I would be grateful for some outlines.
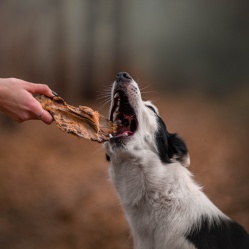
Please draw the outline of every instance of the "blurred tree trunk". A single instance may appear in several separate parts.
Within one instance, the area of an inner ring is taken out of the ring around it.
[[[67,84],[67,61],[66,57],[67,53],[65,42],[65,38],[66,34],[65,29],[65,19],[64,15],[63,6],[64,2],[60,2],[57,6],[56,10],[55,11],[57,23],[57,26],[55,34],[54,43],[55,43],[53,46],[56,51],[55,50],[54,59],[54,80],[57,87],[56,88],[58,92],[58,94],[66,98],[68,97],[67,94],[68,87],[70,87],[71,86]]]
[[[114,76],[121,70],[120,67],[121,62],[123,58],[122,57],[122,41],[124,29],[123,28],[123,0],[114,0],[114,6],[115,4],[113,17],[114,23],[114,39],[113,58],[114,58],[113,63],[113,74]]]
[[[86,49],[84,53],[83,51],[82,58],[82,62],[83,60],[82,67],[82,89],[80,94],[85,98],[90,99],[92,99],[95,95],[95,91],[93,75],[94,71],[94,53],[95,47],[94,45],[96,25],[96,19],[97,17],[95,13],[96,4],[99,2],[97,1],[88,0],[87,3],[88,10],[86,33],[84,40],[85,38],[85,43]]]

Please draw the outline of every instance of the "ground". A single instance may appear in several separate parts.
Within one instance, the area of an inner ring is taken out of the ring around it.
[[[0,132],[0,204],[0,241],[1,249],[66,249],[132,249],[132,240],[127,223],[115,191],[108,177],[108,167],[101,144],[82,139],[63,133],[53,124],[48,126],[36,120],[15,125],[8,121],[8,126],[2,124]],[[195,179],[202,185],[205,192],[210,198],[221,210],[244,226],[249,232],[249,192],[248,123],[247,106],[244,102],[243,94],[239,94],[237,101],[229,97],[219,101],[195,95],[191,96],[179,96],[165,95],[157,97],[154,103],[158,106],[162,116],[166,123],[170,132],[177,132],[187,142],[191,159],[190,171],[195,175]],[[98,109],[98,105],[94,103],[87,103],[90,107]],[[108,112],[103,108],[102,112],[105,116]],[[3,124],[3,115],[0,116]]]

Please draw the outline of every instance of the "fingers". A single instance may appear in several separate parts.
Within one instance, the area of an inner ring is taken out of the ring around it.
[[[49,97],[53,97],[54,95],[52,91],[47,85],[43,84],[39,84],[29,83],[26,87],[27,91],[28,91],[33,94],[41,94],[45,95]]]
[[[49,125],[50,124],[53,122],[53,118],[49,112],[45,110],[44,110],[38,119],[39,119],[44,122],[44,123]]]
[[[2,79],[1,84],[1,89],[0,107],[2,111],[16,121],[20,123],[25,121],[34,119],[38,119],[42,120],[45,124],[50,124],[53,122],[53,118],[50,113],[44,110],[42,114],[43,109],[40,103],[34,98],[32,94],[41,94],[45,95],[49,97],[53,97],[54,95],[51,90],[47,85],[43,84],[36,84],[14,78],[8,78],[6,79]]]
[[[35,94],[41,94],[45,95],[49,97],[58,96],[57,93],[56,93],[50,89],[47,85],[43,84],[38,84],[30,83],[29,85],[29,89],[27,89],[30,93]],[[54,120],[51,114],[47,111],[43,109],[40,110],[42,111],[38,114],[37,118],[44,122],[46,124],[51,124]],[[40,107],[41,105],[41,104],[37,101],[39,104]]]
[[[35,119],[43,121],[46,124],[51,124],[53,121],[54,120],[52,116],[49,112],[42,108],[41,104],[32,96],[32,102],[33,102],[29,107],[29,112],[32,116],[34,118],[30,118],[26,120],[32,119]]]

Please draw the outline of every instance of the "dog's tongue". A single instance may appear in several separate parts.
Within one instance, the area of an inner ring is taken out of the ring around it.
[[[117,136],[128,136],[133,134],[134,133],[130,131],[129,126],[128,127],[122,126],[120,127],[119,127],[117,132]]]

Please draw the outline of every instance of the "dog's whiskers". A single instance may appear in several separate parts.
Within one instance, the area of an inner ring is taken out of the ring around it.
[[[95,155],[103,150],[101,146],[100,148],[95,150],[94,152],[90,154],[90,157],[96,156]]]
[[[98,109],[100,111],[109,103],[110,103],[111,100],[109,99],[105,100],[104,101]]]

